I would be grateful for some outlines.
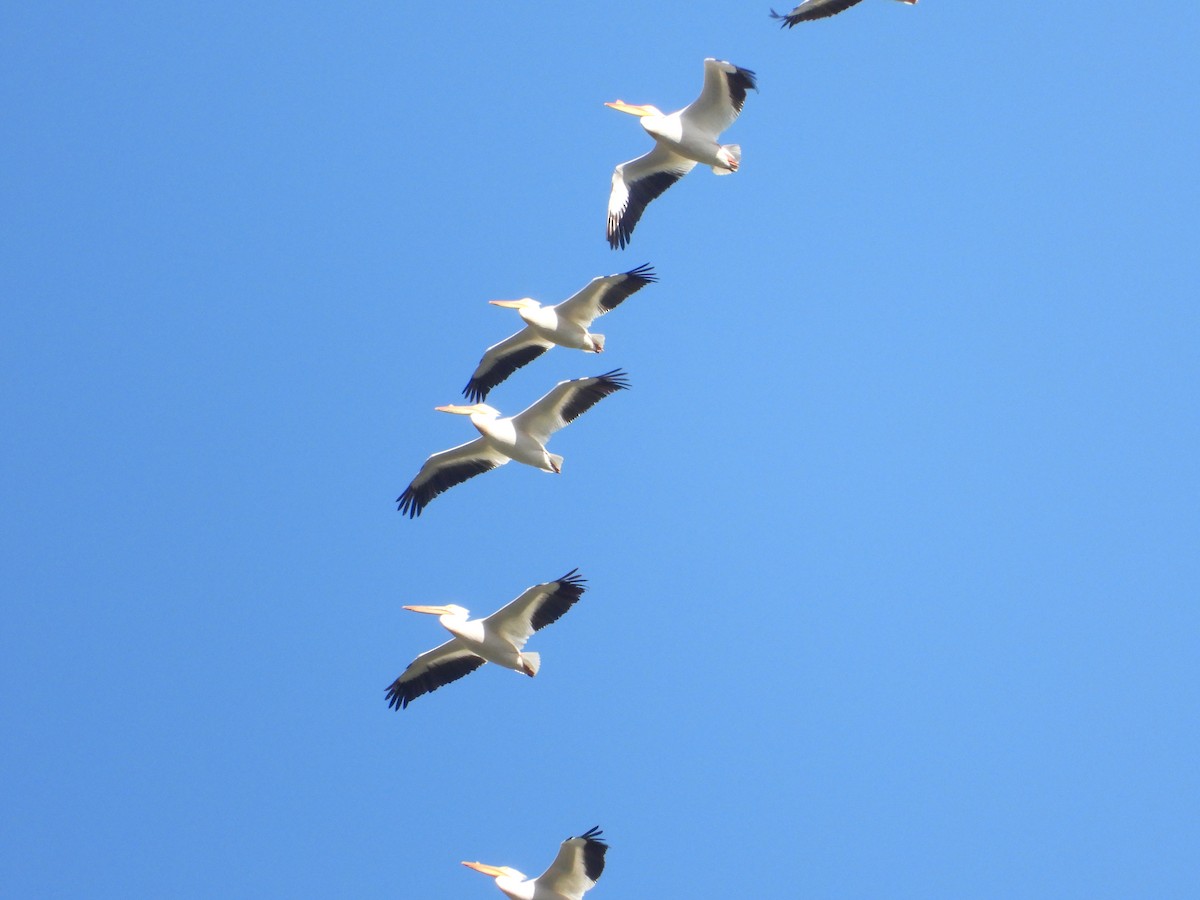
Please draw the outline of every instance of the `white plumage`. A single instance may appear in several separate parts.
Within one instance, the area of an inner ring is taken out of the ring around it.
[[[612,248],[625,247],[646,206],[699,163],[709,165],[716,174],[729,174],[738,170],[741,156],[740,145],[720,145],[718,136],[739,116],[748,89],[757,89],[755,73],[727,62],[710,58],[705,60],[705,80],[700,96],[686,107],[668,115],[651,105],[632,105],[619,100],[605,105],[640,117],[643,127],[655,140],[655,147],[647,154],[617,166],[613,174],[608,210],[607,238]]]

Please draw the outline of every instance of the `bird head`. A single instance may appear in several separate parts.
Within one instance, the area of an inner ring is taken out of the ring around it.
[[[500,412],[494,408],[484,403],[478,403],[470,405],[453,404],[435,407],[435,411],[471,416],[477,414],[492,417],[500,417]]]
[[[472,862],[462,861],[463,865],[476,871],[494,878],[506,877],[518,882],[527,880],[527,876],[517,870],[506,866],[498,867],[476,862]]]
[[[449,604],[447,605],[407,605],[403,607],[406,610],[422,613],[441,616],[444,615],[450,615],[459,618],[465,619],[469,617],[469,610],[455,604]]]
[[[662,116],[663,114],[657,107],[648,104],[644,105],[635,105],[629,104],[619,99],[612,102],[606,102],[605,106],[640,117],[653,116]]]
[[[493,300],[487,301],[492,305],[505,308],[518,309],[535,309],[540,308],[541,304],[532,298],[527,297],[514,300]]]

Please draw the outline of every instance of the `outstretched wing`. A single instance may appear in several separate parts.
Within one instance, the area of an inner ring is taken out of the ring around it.
[[[398,510],[412,518],[420,515],[427,504],[439,494],[477,475],[509,462],[509,458],[491,447],[481,437],[465,444],[431,455],[411,483],[397,499]]]
[[[586,580],[574,569],[555,581],[535,585],[527,589],[517,598],[484,619],[485,630],[493,630],[507,639],[519,650],[523,648],[530,636],[536,631],[556,621],[579,600],[586,589]]]
[[[563,842],[553,864],[535,881],[539,887],[544,886],[569,900],[581,900],[584,893],[594,887],[604,869],[607,844],[602,837],[602,830],[594,826],[581,836],[570,838]]]
[[[755,73],[725,61],[709,58],[704,60],[705,78],[701,94],[694,102],[680,111],[681,117],[688,123],[702,130],[714,139],[734,122],[742,110],[748,89],[757,89]]]
[[[471,403],[482,402],[490,391],[517,370],[535,359],[551,347],[552,343],[536,335],[527,325],[519,332],[488,348],[463,392]]]
[[[581,415],[605,397],[630,386],[623,370],[617,369],[598,376],[579,378],[558,383],[550,392],[513,418],[513,422],[518,431],[524,431],[543,444],[554,433]]]
[[[771,17],[782,20],[781,27],[792,27],[798,23],[833,16],[857,4],[861,0],[805,0],[786,14],[779,14],[771,9]]]
[[[611,248],[625,248],[636,225],[648,204],[690,171],[696,163],[657,144],[648,154],[618,165],[614,170],[608,208],[607,237]]]
[[[433,691],[470,673],[484,664],[485,660],[473,653],[458,641],[453,639],[434,649],[419,655],[387,689],[388,707],[398,710],[404,708],[415,698]]]
[[[645,264],[623,273],[593,278],[586,287],[554,307],[559,316],[570,320],[586,328],[599,316],[610,311],[647,284],[657,281],[657,277],[651,265]]]

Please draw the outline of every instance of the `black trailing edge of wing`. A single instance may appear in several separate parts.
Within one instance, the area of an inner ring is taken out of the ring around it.
[[[578,574],[577,567],[555,581],[556,586],[531,617],[532,628],[537,631],[556,621],[577,602],[586,590],[586,579]]]
[[[627,379],[627,373],[620,369],[616,369],[590,379],[579,379],[584,381],[593,380],[591,384],[580,386],[573,397],[562,407],[561,414],[563,420],[569,423],[597,404],[600,400],[620,390],[629,389],[630,385]]]
[[[629,243],[633,230],[640,219],[646,206],[682,177],[683,173],[663,170],[627,185],[628,195],[624,210],[617,216],[610,216],[608,223],[608,241],[612,249],[624,249]]]
[[[727,76],[731,101],[734,108],[740,113],[744,104],[748,90],[753,89],[757,91],[756,74],[750,70],[738,67],[735,72]]]
[[[465,460],[435,472],[429,479],[419,486],[413,481],[397,499],[398,511],[412,518],[419,516],[431,500],[448,489],[464,482],[470,478],[488,471],[496,467],[497,463],[489,460]]]
[[[776,13],[772,8],[771,13],[772,18],[781,20],[781,28],[790,28],[801,22],[810,21],[833,16],[857,4],[860,0],[830,0],[830,2],[820,4],[808,10],[797,12],[798,6],[790,13],[784,14]]]
[[[510,376],[518,369],[528,364],[547,351],[548,347],[535,344],[520,349],[496,360],[491,368],[478,377],[472,377],[462,392],[471,403],[483,402],[491,390]]]
[[[605,855],[608,849],[608,845],[602,837],[603,831],[598,827],[593,827],[580,836],[585,842],[583,850],[584,868],[586,876],[595,883],[603,872],[605,862]]]
[[[402,675],[386,688],[388,707],[397,711],[406,707],[415,698],[438,689],[443,686],[464,677],[484,664],[485,659],[474,655],[452,660],[433,667],[411,680],[404,681]]]
[[[599,306],[604,312],[608,312],[615,308],[630,296],[648,284],[656,282],[658,278],[650,264],[644,264],[623,273],[624,279],[619,283],[611,287],[602,295]]]

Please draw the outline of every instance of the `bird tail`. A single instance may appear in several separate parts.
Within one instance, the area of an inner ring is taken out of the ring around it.
[[[739,167],[742,152],[739,144],[730,144],[721,146],[718,156],[723,159],[731,162],[730,167],[711,166],[713,172],[718,175],[725,175],[732,174]]]
[[[556,454],[549,454],[554,473],[561,473],[563,461],[563,456]]]
[[[540,669],[540,654],[536,652],[526,652],[521,654],[523,662],[525,674],[534,677]]]
[[[605,336],[602,334],[597,334],[593,333],[590,335],[594,348],[594,352],[598,353],[603,352],[605,343]]]

